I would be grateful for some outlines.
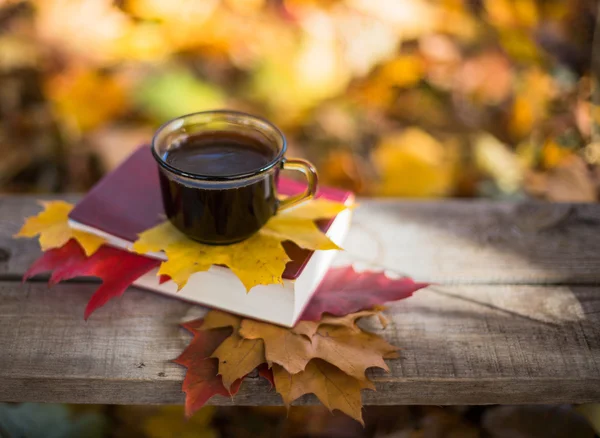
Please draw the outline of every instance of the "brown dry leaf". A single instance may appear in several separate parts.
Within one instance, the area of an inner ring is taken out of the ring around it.
[[[340,326],[344,326],[356,331],[361,331],[356,324],[356,322],[359,318],[377,315],[381,318],[381,311],[384,307],[377,306],[375,309],[368,310],[357,312],[340,317],[329,315],[324,315],[320,321],[300,321],[291,329],[294,333],[304,335],[310,338],[316,333],[319,327],[323,325]]]
[[[327,185],[344,188],[352,191],[356,193],[365,193],[368,189],[367,172],[365,163],[360,158],[348,151],[334,151],[327,155],[319,165],[319,178]]]
[[[246,375],[265,362],[265,355],[264,344],[261,339],[248,340],[241,337],[234,331],[213,353],[210,357],[218,359],[219,363],[218,368],[218,372],[222,378],[223,385],[229,390],[232,384],[237,380],[242,378]]]
[[[140,234],[133,246],[134,251],[142,254],[164,250],[168,261],[162,262],[158,275],[167,275],[177,284],[179,289],[183,288],[192,273],[208,270],[212,265],[224,265],[230,268],[242,282],[248,291],[256,285],[282,283],[282,275],[289,258],[282,245],[283,241],[291,240],[306,249],[319,250],[339,249],[340,248],[315,226],[314,220],[332,217],[347,207],[343,204],[327,200],[317,199],[276,215],[258,232],[251,237],[239,243],[225,246],[205,245],[189,239],[167,221]]]
[[[204,316],[201,328],[203,330],[231,327],[236,331],[239,329],[241,322],[241,318],[229,313],[217,310],[211,310]]]
[[[96,252],[101,245],[106,242],[103,238],[81,231],[70,228],[68,224],[68,214],[73,209],[73,205],[63,201],[51,201],[45,202],[39,202],[45,209],[36,216],[27,218],[23,226],[14,237],[26,237],[30,238],[39,235],[39,241],[42,251],[46,251],[50,249],[62,247],[72,238],[76,240],[84,250],[85,254],[89,256]]]
[[[364,379],[366,369],[376,367],[389,370],[383,358],[388,355],[396,352],[397,348],[391,345],[377,335],[345,326],[324,325],[318,328],[312,337],[295,333],[289,329],[252,320],[243,320],[239,332],[241,336],[247,339],[263,339],[265,344],[265,356],[269,364],[275,363],[284,367],[288,372],[295,374],[305,369],[308,362],[314,358],[319,358],[337,366],[347,374],[358,379]]]
[[[253,340],[244,339],[237,334],[241,323],[241,318],[229,313],[216,310],[212,310],[205,315],[200,329],[205,330],[232,327],[234,332],[218,346],[211,356],[219,360],[218,371],[222,378],[223,385],[229,390],[235,381],[242,378],[260,365],[265,363],[264,343],[261,339]]]
[[[358,380],[346,374],[337,367],[319,359],[314,359],[309,362],[304,371],[293,375],[289,373],[282,367],[277,365],[273,365],[273,373],[277,392],[281,395],[286,406],[290,406],[291,402],[305,394],[314,393],[324,405],[331,411],[338,409],[363,424],[362,416],[361,389],[375,389],[374,385],[368,380]]]
[[[322,326],[318,330],[312,340],[316,353],[315,357],[323,359],[335,365],[348,374],[358,379],[364,379],[366,368],[377,367],[389,371],[388,367],[383,359],[387,357],[396,357],[397,348],[393,346],[379,336],[372,333],[361,331],[357,333],[355,330],[346,327]]]
[[[384,329],[388,327],[389,322],[388,318],[382,313],[381,312],[377,314],[378,319],[381,325]]]
[[[485,53],[469,59],[458,69],[456,77],[457,91],[468,95],[476,102],[493,105],[498,104],[506,99],[509,95],[512,89],[513,79],[512,67],[509,60],[504,54],[492,52],[490,53]]]
[[[525,187],[532,194],[543,197],[554,202],[597,202],[597,196],[596,186],[592,175],[583,159],[576,155],[572,155],[565,158],[562,163],[546,173],[531,173],[525,181]]]
[[[103,168],[106,172],[112,171],[125,161],[128,157],[142,145],[147,143],[148,139],[152,138],[153,130],[150,126],[122,125],[118,125],[112,124],[89,133],[87,140],[93,153],[98,156]]]
[[[314,355],[314,349],[309,339],[305,336],[294,333],[290,329],[271,324],[253,320],[245,319],[242,322],[239,332],[240,336],[247,339],[263,339],[265,346],[265,355],[268,365],[275,363],[282,365],[290,372],[294,374],[304,370],[307,364]]]

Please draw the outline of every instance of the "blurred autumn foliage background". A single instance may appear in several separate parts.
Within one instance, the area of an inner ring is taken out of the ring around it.
[[[217,108],[237,109],[269,118],[284,130],[290,143],[289,156],[307,157],[317,165],[324,183],[349,188],[365,196],[538,198],[556,201],[597,202],[600,183],[600,112],[597,85],[600,75],[600,31],[594,40],[599,5],[593,0],[7,0],[0,1],[0,191],[11,193],[85,191],[141,144],[149,141],[154,130],[167,119],[186,113]],[[74,407],[24,404],[0,406],[1,423],[39,430],[39,436],[107,436],[106,429],[117,424],[110,436],[185,437],[246,436],[513,437],[516,430],[534,430],[521,436],[595,436],[587,424],[562,407],[486,408],[396,407],[367,409],[367,430],[343,416],[333,416],[321,408],[294,408],[288,418],[281,408],[207,408],[185,423],[181,407]],[[85,414],[73,421],[72,412]]]
[[[593,104],[600,52],[594,60],[594,34],[598,6],[595,0],[123,0],[0,0],[0,190],[7,192],[54,192],[87,190],[104,173],[111,170],[136,147],[149,140],[157,125],[180,114],[215,108],[237,109],[267,117],[283,128],[291,144],[289,156],[304,156],[317,164],[323,181],[367,196],[520,198],[530,196],[561,201],[596,201],[600,179],[599,108]]]

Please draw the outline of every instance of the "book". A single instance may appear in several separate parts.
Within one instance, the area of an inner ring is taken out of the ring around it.
[[[330,266],[336,251],[312,251],[301,248],[291,242],[284,242],[283,246],[291,259],[283,274],[283,284],[259,285],[247,292],[240,280],[227,267],[213,266],[207,271],[193,274],[184,288],[178,292],[176,284],[170,280],[161,284],[155,270],[143,276],[133,283],[139,287],[181,299],[249,317],[287,326],[294,325]],[[158,176],[158,168],[147,145],[137,150],[115,170],[99,181],[75,207],[69,215],[70,226],[102,237],[112,246],[129,250],[140,233],[166,220],[163,209]],[[351,218],[351,209],[346,209],[334,218],[317,221],[317,225],[334,242],[341,246],[349,229]],[[351,192],[320,186],[316,196],[344,203],[349,206],[355,201]],[[303,191],[305,185],[280,176],[278,183],[278,193],[285,195],[291,195]],[[163,252],[146,254],[161,261],[166,259]]]

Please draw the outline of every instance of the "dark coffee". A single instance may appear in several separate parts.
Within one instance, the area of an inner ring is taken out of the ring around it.
[[[191,136],[184,140],[167,151],[163,157],[166,163],[179,170],[191,174],[212,177],[232,176],[253,173],[270,163],[274,158],[275,153],[271,146],[251,137],[229,132],[220,132]]]
[[[252,177],[246,182],[237,178],[234,183],[227,181],[202,181],[175,176],[161,169],[160,178],[165,210],[168,218],[184,233],[204,243],[217,244],[229,244],[244,240],[262,227],[275,212],[278,204],[276,196],[275,184],[276,180],[271,172]],[[273,146],[254,138],[233,132],[210,132],[187,137],[171,147],[161,156],[165,163],[186,174],[214,178],[233,177],[255,173],[275,159],[276,151]]]

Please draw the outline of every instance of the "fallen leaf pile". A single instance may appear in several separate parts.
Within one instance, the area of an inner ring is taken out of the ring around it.
[[[190,416],[204,405],[213,395],[232,396],[239,391],[242,381],[255,370],[274,387],[288,408],[294,400],[306,394],[314,394],[330,411],[339,410],[362,423],[361,389],[376,389],[365,372],[371,367],[390,371],[384,359],[397,358],[397,348],[376,334],[364,330],[356,324],[359,318],[378,316],[383,326],[387,323],[381,312],[383,303],[406,298],[427,285],[413,282],[410,278],[391,279],[382,273],[355,271],[353,267],[331,268],[297,324],[292,329],[212,310],[203,318],[182,325],[195,336],[175,362],[188,369],[181,389],[186,393],[185,414]],[[162,263],[160,275],[177,279],[181,288],[191,273],[210,267],[212,263],[226,264],[239,276],[247,287],[266,281],[260,272],[275,259],[288,260],[281,243],[291,237],[296,229],[304,230],[298,243],[303,247],[313,249],[331,249],[338,248],[315,225],[314,220],[338,214],[345,206],[334,202],[317,200],[274,218],[254,237],[240,244],[226,247],[211,247],[189,241],[165,223],[143,234],[136,244],[137,250],[150,251],[166,250],[168,260]],[[28,218],[16,237],[33,237],[39,234],[43,254],[24,275],[24,280],[46,271],[51,271],[49,285],[78,276],[94,276],[102,279],[103,283],[92,296],[85,310],[84,319],[112,298],[120,296],[138,278],[161,264],[158,260],[105,245],[103,240],[95,240],[87,233],[72,230],[68,225],[69,204],[60,201],[44,203],[45,209],[37,216]],[[267,242],[273,242],[272,251],[265,258],[257,252]],[[284,263],[280,272],[270,272],[271,280],[281,281]],[[252,260],[254,256],[259,259],[260,267]]]
[[[237,275],[248,291],[256,285],[282,283],[282,274],[290,259],[281,242],[292,241],[302,248],[313,250],[341,249],[325,235],[315,224],[315,220],[331,218],[347,208],[344,204],[323,199],[316,199],[289,210],[284,211],[271,218],[264,227],[251,237],[239,243],[224,246],[204,245],[188,238],[167,221],[140,234],[132,249],[141,254],[164,251],[168,259],[160,265],[159,274],[167,276],[177,284],[179,289],[183,288],[192,274],[207,270],[213,265],[226,265]]]
[[[386,321],[381,312],[381,304],[406,298],[428,284],[413,282],[410,278],[391,279],[383,274],[369,271],[358,273],[351,267],[330,269],[300,320],[293,328],[284,328],[276,325],[238,317],[221,311],[210,311],[204,318],[186,323],[182,326],[194,334],[193,340],[176,361],[188,369],[183,386],[186,396],[186,415],[191,415],[215,395],[236,395],[245,376],[258,367],[259,375],[270,381],[287,407],[302,395],[312,393],[330,410],[339,410],[361,422],[361,389],[376,389],[365,373],[368,368],[374,367],[389,370],[384,360],[396,357],[397,349],[378,335],[363,330],[356,323],[359,318],[377,316],[385,327]]]
[[[337,409],[362,422],[361,389],[376,389],[365,373],[368,368],[373,367],[389,370],[383,359],[396,357],[396,348],[377,335],[362,330],[355,323],[356,319],[377,314],[378,309],[341,317],[328,317],[316,322],[303,321],[293,328],[286,328],[249,319],[242,319],[230,314],[218,311],[210,311],[203,320],[193,321],[182,325],[194,334],[192,342],[175,361],[188,369],[182,388],[186,393],[186,415],[191,415],[200,408],[214,395],[236,395],[243,379],[256,368],[262,369],[262,376],[273,381],[275,389],[281,396],[285,405],[289,407],[294,400],[305,394],[314,393],[324,405],[331,410]]]

